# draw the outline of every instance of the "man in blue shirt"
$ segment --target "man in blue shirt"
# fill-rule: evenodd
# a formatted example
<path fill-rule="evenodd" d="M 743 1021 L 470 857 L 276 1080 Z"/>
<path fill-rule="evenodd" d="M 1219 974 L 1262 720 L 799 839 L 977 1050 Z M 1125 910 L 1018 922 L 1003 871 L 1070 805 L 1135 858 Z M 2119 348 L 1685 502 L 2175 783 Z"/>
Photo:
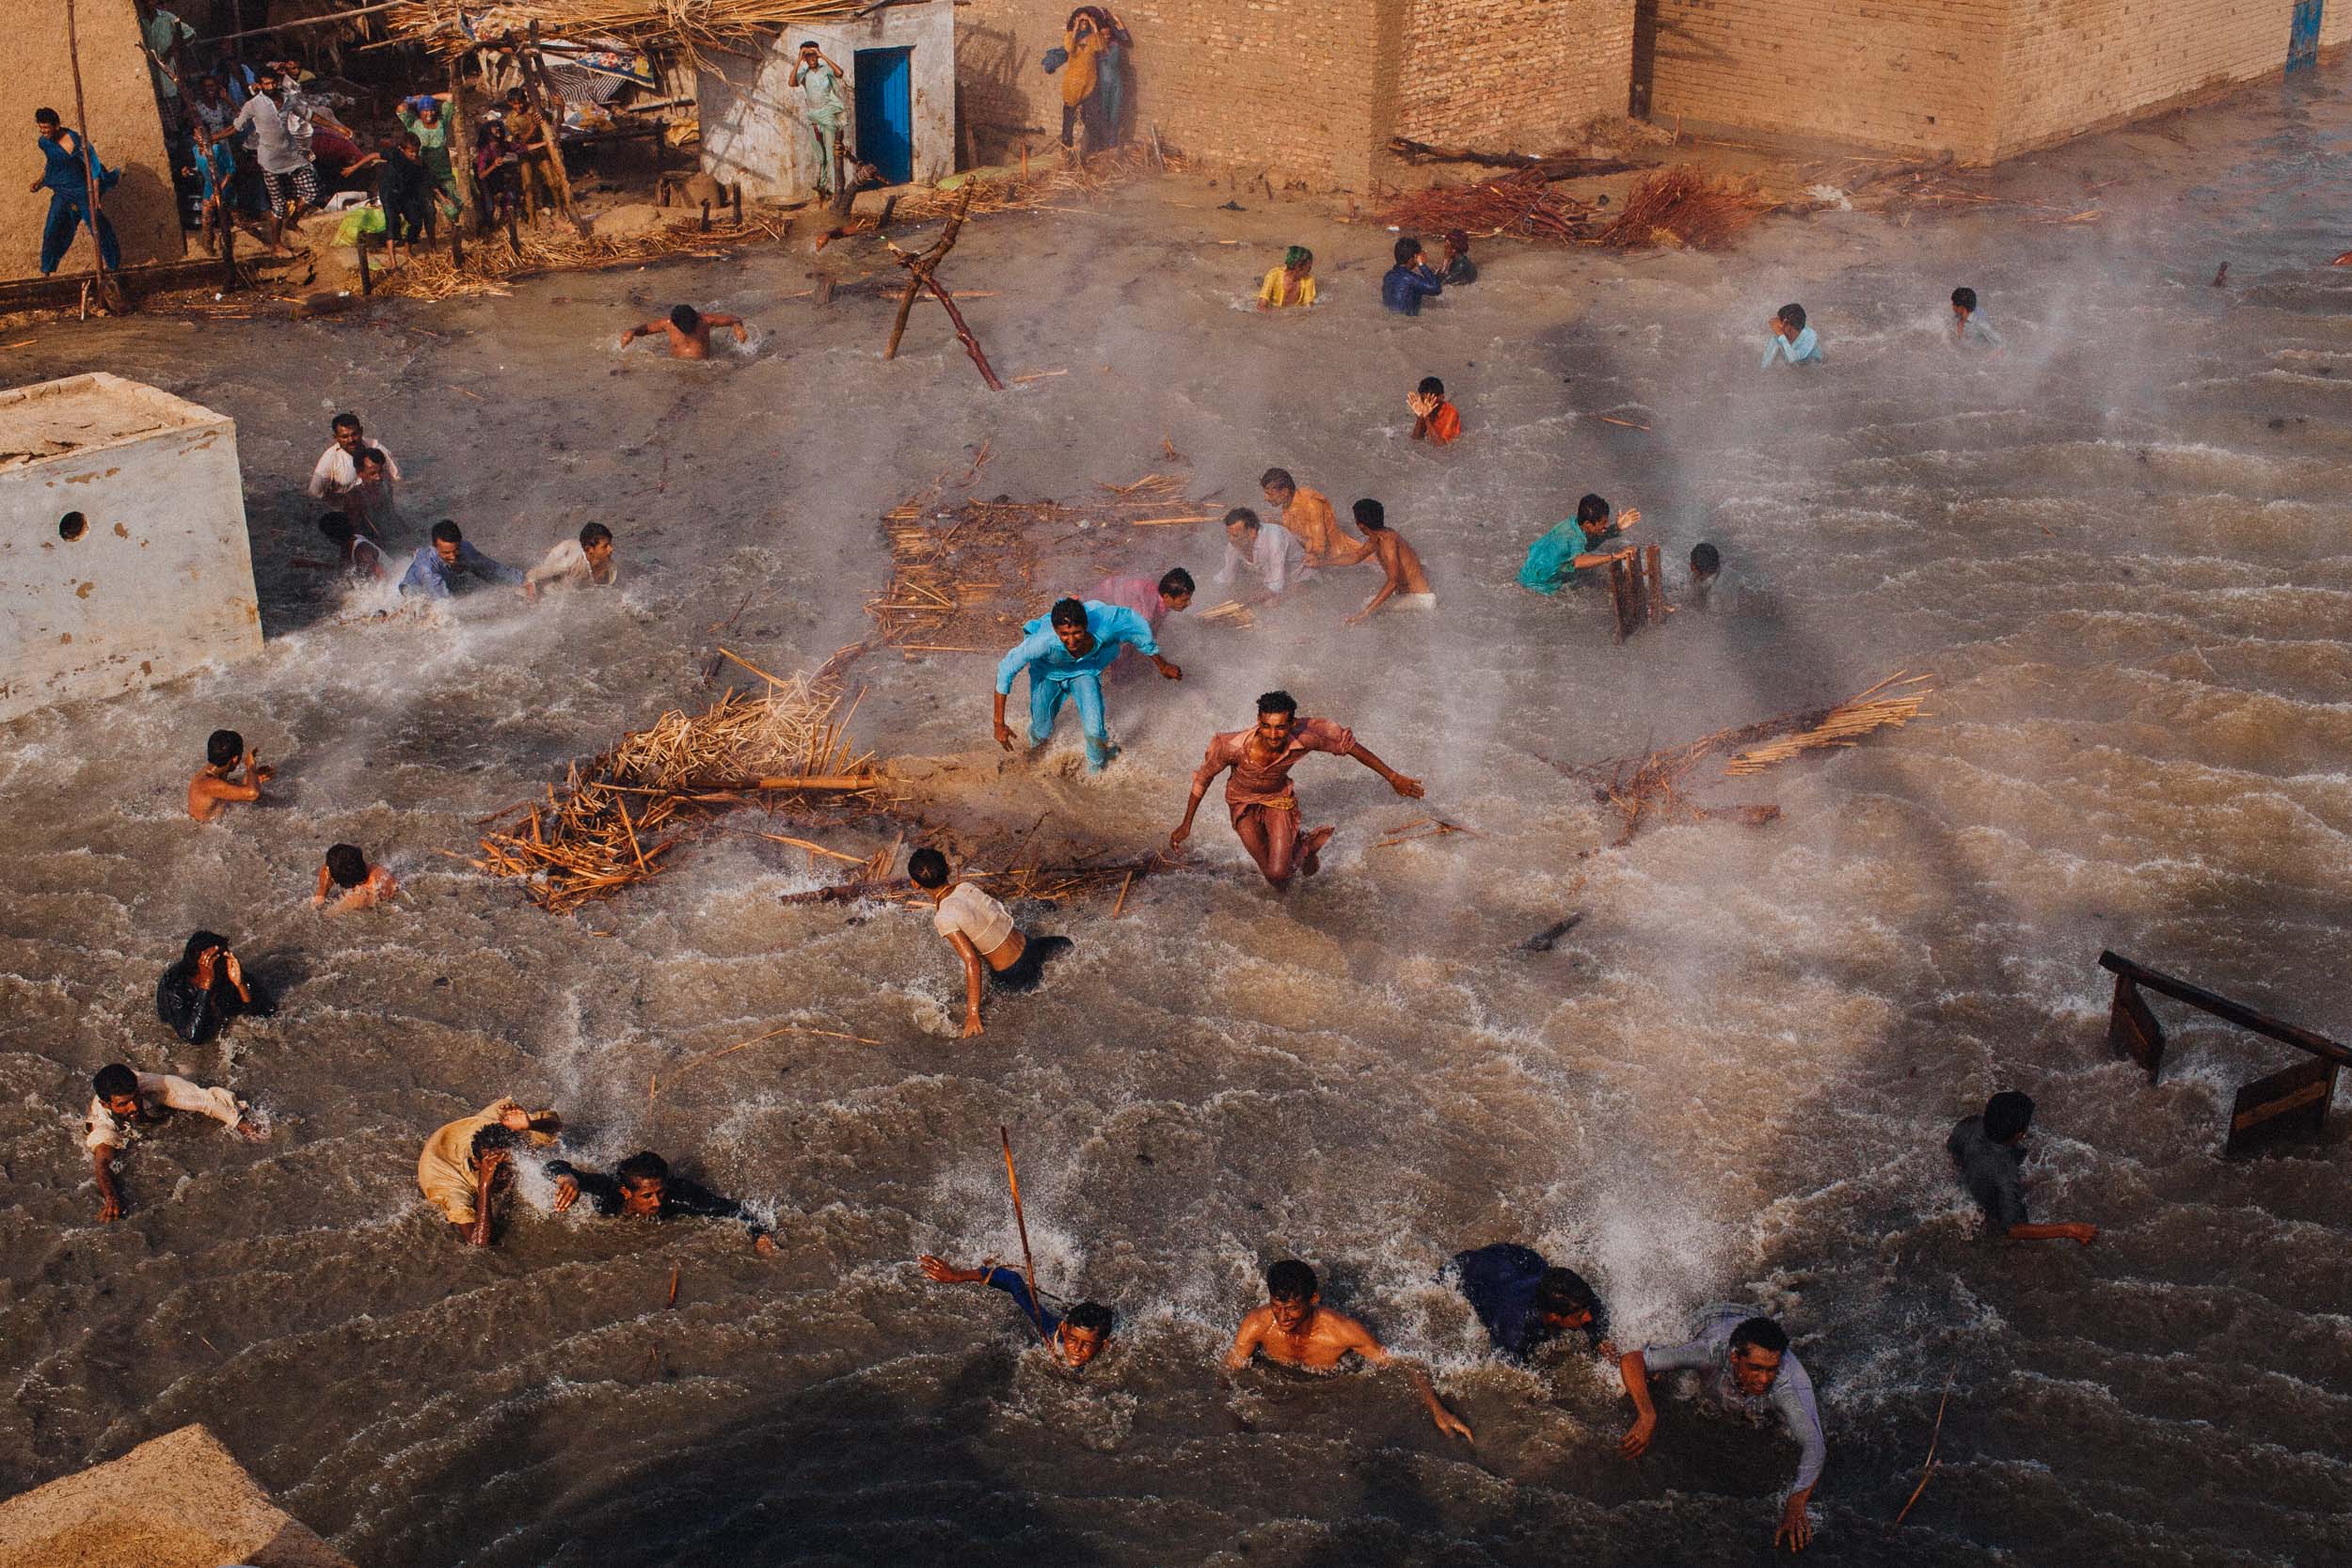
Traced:
<path fill-rule="evenodd" d="M 403 594 L 414 593 L 435 599 L 451 598 L 460 578 L 470 577 L 516 587 L 526 598 L 536 598 L 535 590 L 526 582 L 522 572 L 488 558 L 462 538 L 461 531 L 453 521 L 442 520 L 432 528 L 430 542 L 417 551 L 399 586 Z"/>
<path fill-rule="evenodd" d="M 1464 1295 L 1488 1333 L 1496 1353 L 1511 1360 L 1523 1360 L 1543 1344 L 1570 1330 L 1583 1333 L 1590 1349 L 1607 1355 L 1608 1311 L 1591 1286 L 1572 1270 L 1551 1267 L 1540 1253 L 1518 1243 L 1502 1243 L 1455 1254 L 1439 1276 Z"/>
<path fill-rule="evenodd" d="M 994 685 L 993 733 L 998 744 L 1009 752 L 1015 739 L 1006 721 L 1007 699 L 1015 677 L 1026 668 L 1030 683 L 1029 745 L 1039 748 L 1048 740 L 1064 700 L 1074 695 L 1083 726 L 1089 768 L 1099 772 L 1116 752 L 1107 735 L 1100 676 L 1129 644 L 1144 655 L 1166 679 L 1182 679 L 1181 668 L 1161 657 L 1148 621 L 1124 606 L 1065 597 L 1055 604 L 1048 616 L 1025 624 L 1025 638 L 1001 659 Z"/>
<path fill-rule="evenodd" d="M 1777 357 L 1783 357 L 1792 366 L 1822 366 L 1825 362 L 1815 330 L 1806 325 L 1806 312 L 1802 305 L 1793 303 L 1783 307 L 1768 325 L 1772 335 L 1760 368 L 1771 369 Z"/>
<path fill-rule="evenodd" d="M 1384 306 L 1391 312 L 1418 316 L 1424 297 L 1441 294 L 1444 285 L 1440 275 L 1427 263 L 1422 244 L 1414 236 L 1401 236 L 1392 247 L 1395 263 L 1383 277 L 1382 293 Z"/>
<path fill-rule="evenodd" d="M 1114 1321 L 1108 1308 L 1091 1300 L 1076 1304 L 1060 1317 L 1036 1303 L 1020 1273 L 987 1260 L 978 1269 L 962 1269 L 927 1253 L 917 1259 L 927 1277 L 941 1283 L 984 1283 L 1009 1295 L 1039 1339 L 1070 1370 L 1080 1370 L 1099 1354 L 1110 1336 Z"/>

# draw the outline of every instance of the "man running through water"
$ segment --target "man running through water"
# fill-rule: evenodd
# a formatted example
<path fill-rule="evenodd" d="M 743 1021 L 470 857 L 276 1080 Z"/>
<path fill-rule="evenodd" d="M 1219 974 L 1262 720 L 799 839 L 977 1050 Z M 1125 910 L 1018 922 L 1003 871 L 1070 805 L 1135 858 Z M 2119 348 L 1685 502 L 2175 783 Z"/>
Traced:
<path fill-rule="evenodd" d="M 1231 768 L 1225 797 L 1234 830 L 1271 886 L 1284 889 L 1295 873 L 1311 877 L 1319 871 L 1319 854 L 1336 830 L 1327 824 L 1300 837 L 1298 803 L 1289 777 L 1291 769 L 1311 751 L 1353 757 L 1384 779 L 1399 796 L 1417 800 L 1426 793 L 1419 781 L 1398 773 L 1357 741 L 1349 730 L 1326 718 L 1298 719 L 1295 698 L 1279 689 L 1260 696 L 1255 728 L 1216 735 L 1195 777 L 1183 819 L 1170 835 L 1170 849 L 1180 849 L 1188 836 L 1202 798 L 1217 775 Z"/>
<path fill-rule="evenodd" d="M 1620 1360 L 1620 1370 L 1637 1417 L 1620 1444 L 1625 1456 L 1635 1459 L 1647 1450 L 1658 1421 L 1649 1388 L 1651 1373 L 1688 1370 L 1698 1372 L 1702 1394 L 1714 1404 L 1759 1420 L 1767 1408 L 1777 1413 L 1788 1432 L 1801 1444 L 1800 1468 L 1785 1499 L 1773 1540 L 1776 1548 L 1785 1540 L 1792 1551 L 1803 1550 L 1813 1538 L 1806 1506 L 1825 1463 L 1826 1442 L 1810 1376 L 1790 1349 L 1786 1332 L 1772 1319 L 1737 1305 L 1708 1307 L 1692 1338 L 1682 1345 L 1630 1350 Z"/>
<path fill-rule="evenodd" d="M 1072 1306 L 1066 1314 L 1057 1316 L 1035 1301 L 1020 1273 L 985 1259 L 979 1268 L 964 1269 L 927 1253 L 917 1259 L 926 1276 L 935 1282 L 954 1284 L 983 1283 L 1009 1295 L 1042 1343 L 1072 1370 L 1081 1370 L 1104 1349 L 1112 1332 L 1113 1319 L 1109 1308 L 1090 1300 Z"/>
<path fill-rule="evenodd" d="M 1274 1264 L 1264 1275 L 1269 1300 L 1245 1316 L 1222 1365 L 1228 1373 L 1242 1370 L 1258 1352 L 1280 1365 L 1311 1371 L 1333 1371 L 1349 1353 L 1374 1367 L 1399 1365 L 1406 1371 L 1438 1430 L 1471 1442 L 1472 1431 L 1448 1409 L 1438 1398 L 1425 1371 L 1413 1363 L 1397 1361 L 1363 1323 L 1343 1313 L 1319 1307 L 1319 1282 L 1312 1269 L 1302 1260 L 1287 1259 Z"/>

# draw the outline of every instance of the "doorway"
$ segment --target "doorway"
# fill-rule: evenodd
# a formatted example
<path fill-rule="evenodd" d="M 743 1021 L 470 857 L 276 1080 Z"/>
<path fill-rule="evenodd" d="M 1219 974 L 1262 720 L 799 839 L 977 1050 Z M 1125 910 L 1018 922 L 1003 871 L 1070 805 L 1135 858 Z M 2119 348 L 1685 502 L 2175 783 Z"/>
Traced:
<path fill-rule="evenodd" d="M 859 157 L 874 166 L 885 183 L 908 183 L 913 178 L 913 136 L 911 48 L 858 50 L 853 56 L 856 127 Z"/>

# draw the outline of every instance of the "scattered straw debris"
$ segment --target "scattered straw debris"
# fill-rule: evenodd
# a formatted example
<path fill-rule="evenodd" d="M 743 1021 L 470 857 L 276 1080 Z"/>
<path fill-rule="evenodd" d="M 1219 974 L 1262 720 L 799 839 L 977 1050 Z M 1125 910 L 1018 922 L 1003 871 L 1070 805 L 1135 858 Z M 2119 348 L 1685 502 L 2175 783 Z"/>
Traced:
<path fill-rule="evenodd" d="M 1374 222 L 1409 231 L 1440 234 L 1452 228 L 1488 237 L 1507 235 L 1566 245 L 1589 236 L 1588 221 L 1601 209 L 1554 193 L 1549 186 L 1556 177 L 1538 166 L 1468 185 L 1431 187 L 1400 197 L 1376 213 Z"/>
<path fill-rule="evenodd" d="M 740 224 L 714 220 L 706 231 L 695 218 L 686 218 L 636 235 L 581 237 L 567 229 L 518 228 L 519 255 L 502 231 L 467 241 L 463 269 L 453 264 L 446 251 L 419 248 L 394 268 L 374 261 L 373 293 L 437 300 L 468 295 L 501 295 L 508 282 L 536 274 L 591 270 L 683 256 L 719 257 L 743 245 L 779 240 L 781 231 L 772 224 L 751 219 Z M 372 247 L 372 260 L 383 254 Z"/>
<path fill-rule="evenodd" d="M 1692 166 L 1676 166 L 1643 177 L 1633 183 L 1613 221 L 1596 236 L 1596 243 L 1613 249 L 1628 250 L 1657 246 L 1708 250 L 1724 247 L 1771 205 L 1769 200 L 1733 182 L 1710 176 Z"/>

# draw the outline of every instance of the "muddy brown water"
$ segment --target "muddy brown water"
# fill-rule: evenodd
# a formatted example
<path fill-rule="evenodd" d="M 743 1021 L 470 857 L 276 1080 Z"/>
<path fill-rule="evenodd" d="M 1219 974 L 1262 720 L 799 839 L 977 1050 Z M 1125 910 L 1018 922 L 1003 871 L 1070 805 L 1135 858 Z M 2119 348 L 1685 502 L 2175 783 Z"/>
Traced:
<path fill-rule="evenodd" d="M 2343 929 L 2352 855 L 2349 272 L 2352 125 L 2333 74 L 2185 118 L 2020 162 L 2001 188 L 2104 221 L 2043 225 L 2035 209 L 1767 223 L 1727 259 L 1485 250 L 1486 279 L 1413 324 L 1376 310 L 1387 235 L 1180 185 L 969 230 L 952 267 L 1003 370 L 1069 372 L 990 397 L 927 309 L 899 364 L 881 364 L 882 304 L 809 305 L 804 250 L 523 284 L 514 299 L 323 321 L 39 326 L 14 378 L 112 368 L 236 417 L 270 641 L 260 659 L 149 694 L 37 716 L 0 733 L 0 1491 L 38 1482 L 201 1419 L 297 1514 L 363 1564 L 1710 1562 L 1761 1560 L 1794 1447 L 1670 1402 L 1653 1454 L 1625 1463 L 1615 1380 L 1577 1356 L 1504 1369 L 1433 1272 L 1457 1247 L 1521 1238 L 1596 1280 L 1628 1341 L 1672 1339 L 1704 1302 L 1747 1298 L 1783 1313 L 1817 1382 L 1832 1443 L 1814 1560 L 2316 1564 L 2339 1557 L 2352 1483 L 2352 1170 L 2342 1135 L 2254 1164 L 2217 1157 L 2229 1097 L 2281 1053 L 2182 1013 L 2160 1086 L 2106 1057 L 2101 948 L 2114 947 L 2341 1037 L 2352 1028 Z M 1445 610 L 1339 628 L 1369 578 L 1322 584 L 1247 635 L 1178 621 L 1168 639 L 1187 677 L 1113 692 L 1124 759 L 1100 781 L 987 746 L 988 660 L 866 661 L 863 743 L 949 761 L 964 807 L 1140 851 L 1171 826 L 1203 742 L 1274 685 L 1345 722 L 1483 836 L 1375 849 L 1379 831 L 1423 814 L 1344 762 L 1301 769 L 1308 816 L 1342 827 L 1323 877 L 1284 902 L 1257 885 L 1211 801 L 1197 871 L 1145 883 L 1125 913 L 1025 911 L 1080 944 L 1038 997 L 994 1005 L 984 1039 L 955 1039 L 956 968 L 922 919 L 897 909 L 780 908 L 806 863 L 741 832 L 714 837 L 657 883 L 575 920 L 548 919 L 461 863 L 473 823 L 695 689 L 715 623 L 767 669 L 804 668 L 861 634 L 884 510 L 992 444 L 976 493 L 1072 498 L 1161 467 L 1164 436 L 1228 502 L 1278 462 L 1340 501 L 1375 494 L 1429 562 Z M 408 470 L 407 544 L 442 515 L 518 562 L 596 516 L 620 535 L 622 589 L 531 612 L 485 598 L 437 623 L 355 624 L 289 556 L 315 551 L 299 482 L 338 407 L 358 408 Z M 761 1262 L 727 1228 L 559 1220 L 535 1176 L 498 1251 L 461 1251 L 410 1183 L 417 1145 L 435 1125 L 504 1092 L 562 1106 L 592 1161 L 647 1146 L 772 1214 L 782 1256 Z M 1671 824 L 1610 851 L 1614 821 L 1555 769 L 1837 697 L 1904 668 L 1940 674 L 1931 721 L 1720 792 L 1783 808 L 1772 828 Z M 1511 586 L 1521 548 L 1590 489 L 1636 506 L 1672 561 L 1704 537 L 1781 604 L 1777 621 L 1676 621 L 1620 649 L 1592 602 L 1543 602 Z M 1441 1439 L 1392 1377 L 1217 1379 L 1214 1360 L 1265 1262 L 1295 1252 L 1394 1346 L 1433 1362 L 1477 1449 Z M 265 1148 L 179 1129 L 129 1158 L 130 1217 L 103 1228 L 74 1133 L 89 1071 L 113 1058 L 232 1083 L 275 1119 Z M 921 1281 L 913 1256 L 1013 1254 L 994 1129 L 1017 1140 L 1041 1281 L 1117 1306 L 1115 1348 L 1075 1382 L 1047 1366 L 997 1296 Z M 2006 1085 L 2038 1096 L 2037 1214 L 2103 1225 L 2096 1248 L 1987 1243 L 1943 1166 L 1946 1128 Z M 281 1018 L 191 1050 L 153 1020 L 152 979 L 196 925 L 230 932 L 287 999 Z M 284 769 L 271 805 L 197 830 L 178 807 L 206 731 L 236 724 Z M 684 367 L 611 341 L 681 296 L 754 320 L 755 349 Z M 410 896 L 376 917 L 321 923 L 305 898 L 323 845 L 345 838 L 390 859 Z M 1327 303 L 1303 321 L 1246 313 L 1254 276 L 1293 238 L 1317 248 Z M 1761 318 L 1788 298 L 1808 306 L 1832 361 L 1816 374 L 1759 374 Z M 1409 443 L 1403 397 L 1422 373 L 1445 376 L 1470 434 L 1443 455 Z M 1947 353 L 1944 295 L 1970 282 L 2010 345 L 1991 362 Z M 784 1038 L 646 1087 L 666 1065 L 792 1020 L 884 1041 Z M 1941 1467 L 1899 1531 L 1947 1375 Z M 1210 572 L 1212 532 L 1157 530 L 1150 548 Z M 1579 912 L 1554 952 L 1515 946 Z"/>

